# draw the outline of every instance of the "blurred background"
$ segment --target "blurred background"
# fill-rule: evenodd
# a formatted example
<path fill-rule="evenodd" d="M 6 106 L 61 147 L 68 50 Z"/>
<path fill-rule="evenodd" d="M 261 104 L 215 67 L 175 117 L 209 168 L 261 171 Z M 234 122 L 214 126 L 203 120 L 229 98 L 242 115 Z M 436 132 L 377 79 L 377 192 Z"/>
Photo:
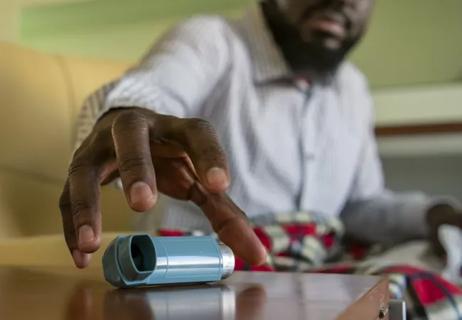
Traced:
<path fill-rule="evenodd" d="M 462 199 L 462 0 L 384 0 L 378 1 L 370 32 L 351 58 L 369 78 L 376 106 L 377 120 L 377 132 L 388 185 L 395 190 L 421 190 L 434 194 L 450 194 Z M 87 59 L 119 61 L 124 64 L 136 61 L 162 32 L 180 20 L 195 14 L 215 13 L 238 17 L 254 0 L 54 0 L 0 0 L 0 41 L 16 44 L 48 53 Z M 60 182 L 60 175 L 55 182 Z"/>

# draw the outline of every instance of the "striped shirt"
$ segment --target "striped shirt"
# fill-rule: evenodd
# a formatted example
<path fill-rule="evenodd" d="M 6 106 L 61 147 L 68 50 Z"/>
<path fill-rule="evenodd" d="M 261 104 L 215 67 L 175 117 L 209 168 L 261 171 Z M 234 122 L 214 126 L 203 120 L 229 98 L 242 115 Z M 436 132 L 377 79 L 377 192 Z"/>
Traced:
<path fill-rule="evenodd" d="M 259 7 L 253 7 L 240 20 L 230 20 L 217 16 L 203 16 L 190 19 L 176 27 L 162 38 L 139 63 L 119 79 L 103 87 L 86 100 L 78 122 L 78 144 L 88 135 L 97 119 L 109 109 L 124 106 L 136 106 L 179 117 L 199 117 L 207 120 L 216 128 L 220 141 L 228 156 L 232 181 L 229 191 L 230 196 L 251 218 L 285 212 L 307 211 L 327 217 L 341 217 L 346 225 L 347 231 L 362 239 L 373 241 L 395 241 L 424 236 L 426 232 L 425 213 L 432 201 L 421 193 L 394 193 L 386 190 L 373 132 L 373 108 L 367 82 L 362 74 L 352 65 L 346 62 L 342 65 L 329 85 L 310 84 L 295 78 L 274 41 Z M 190 228 L 210 230 L 210 224 L 193 204 L 163 197 L 161 224 L 168 228 Z"/>

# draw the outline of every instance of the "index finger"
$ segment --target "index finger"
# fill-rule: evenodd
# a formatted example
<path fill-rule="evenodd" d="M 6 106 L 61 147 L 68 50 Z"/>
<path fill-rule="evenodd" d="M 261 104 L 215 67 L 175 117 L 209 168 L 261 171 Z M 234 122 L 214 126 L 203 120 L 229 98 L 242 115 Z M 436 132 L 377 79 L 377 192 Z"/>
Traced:
<path fill-rule="evenodd" d="M 245 215 L 225 193 L 208 193 L 199 183 L 195 183 L 191 189 L 190 194 L 191 200 L 200 207 L 210 222 L 214 230 L 220 239 L 231 248 L 236 255 L 253 265 L 262 265 L 266 260 L 266 249 L 260 241 L 251 227 Z"/>

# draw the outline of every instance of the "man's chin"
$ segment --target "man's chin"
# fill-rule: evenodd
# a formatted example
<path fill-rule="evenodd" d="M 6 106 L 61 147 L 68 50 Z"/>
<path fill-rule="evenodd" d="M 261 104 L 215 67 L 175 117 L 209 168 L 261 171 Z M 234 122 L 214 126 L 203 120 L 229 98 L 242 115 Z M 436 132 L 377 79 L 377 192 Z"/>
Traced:
<path fill-rule="evenodd" d="M 305 38 L 303 42 L 308 46 L 311 47 L 316 47 L 320 50 L 331 51 L 341 51 L 344 46 L 345 46 L 343 40 L 336 37 L 332 35 L 324 34 L 317 34 L 309 37 Z"/>
<path fill-rule="evenodd" d="M 295 70 L 301 71 L 305 71 L 311 74 L 314 80 L 321 82 L 328 82 L 336 72 L 339 66 L 345 58 L 346 53 L 342 47 L 334 46 L 333 48 L 324 42 L 320 43 L 311 43 L 306 45 L 302 54 L 298 55 L 298 57 L 291 62 Z"/>
<path fill-rule="evenodd" d="M 321 42 L 320 46 L 324 47 L 326 51 L 339 51 L 342 47 L 342 42 L 335 38 L 329 37 L 322 39 Z"/>
<path fill-rule="evenodd" d="M 337 37 L 327 36 L 322 37 L 319 35 L 312 38 L 311 41 L 306 41 L 302 46 L 303 52 L 302 56 L 298 56 L 297 63 L 298 67 L 311 69 L 317 76 L 317 78 L 328 79 L 333 75 L 334 75 L 341 63 L 343 62 L 350 50 L 355 45 L 353 41 L 346 43 L 340 40 Z"/>

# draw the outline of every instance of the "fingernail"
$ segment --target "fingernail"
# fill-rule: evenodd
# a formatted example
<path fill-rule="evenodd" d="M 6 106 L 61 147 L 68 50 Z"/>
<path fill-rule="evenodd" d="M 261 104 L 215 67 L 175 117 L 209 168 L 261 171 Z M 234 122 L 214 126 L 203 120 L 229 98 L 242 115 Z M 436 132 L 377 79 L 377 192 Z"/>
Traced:
<path fill-rule="evenodd" d="M 91 255 L 86 253 L 84 253 L 76 249 L 72 251 L 72 256 L 76 267 L 81 268 L 85 268 L 89 264 L 91 257 Z"/>
<path fill-rule="evenodd" d="M 229 182 L 225 172 L 223 169 L 216 167 L 209 169 L 207 173 L 207 183 L 212 186 L 219 188 L 226 189 L 228 186 Z"/>
<path fill-rule="evenodd" d="M 138 204 L 143 203 L 147 201 L 152 202 L 154 201 L 154 196 L 152 191 L 150 187 L 144 182 L 136 182 L 131 186 L 130 193 L 130 202 L 133 204 Z"/>
<path fill-rule="evenodd" d="M 84 225 L 79 228 L 79 235 L 78 240 L 79 248 L 81 248 L 85 247 L 89 245 L 92 245 L 95 239 L 95 235 L 94 231 L 91 226 L 87 225 Z"/>

